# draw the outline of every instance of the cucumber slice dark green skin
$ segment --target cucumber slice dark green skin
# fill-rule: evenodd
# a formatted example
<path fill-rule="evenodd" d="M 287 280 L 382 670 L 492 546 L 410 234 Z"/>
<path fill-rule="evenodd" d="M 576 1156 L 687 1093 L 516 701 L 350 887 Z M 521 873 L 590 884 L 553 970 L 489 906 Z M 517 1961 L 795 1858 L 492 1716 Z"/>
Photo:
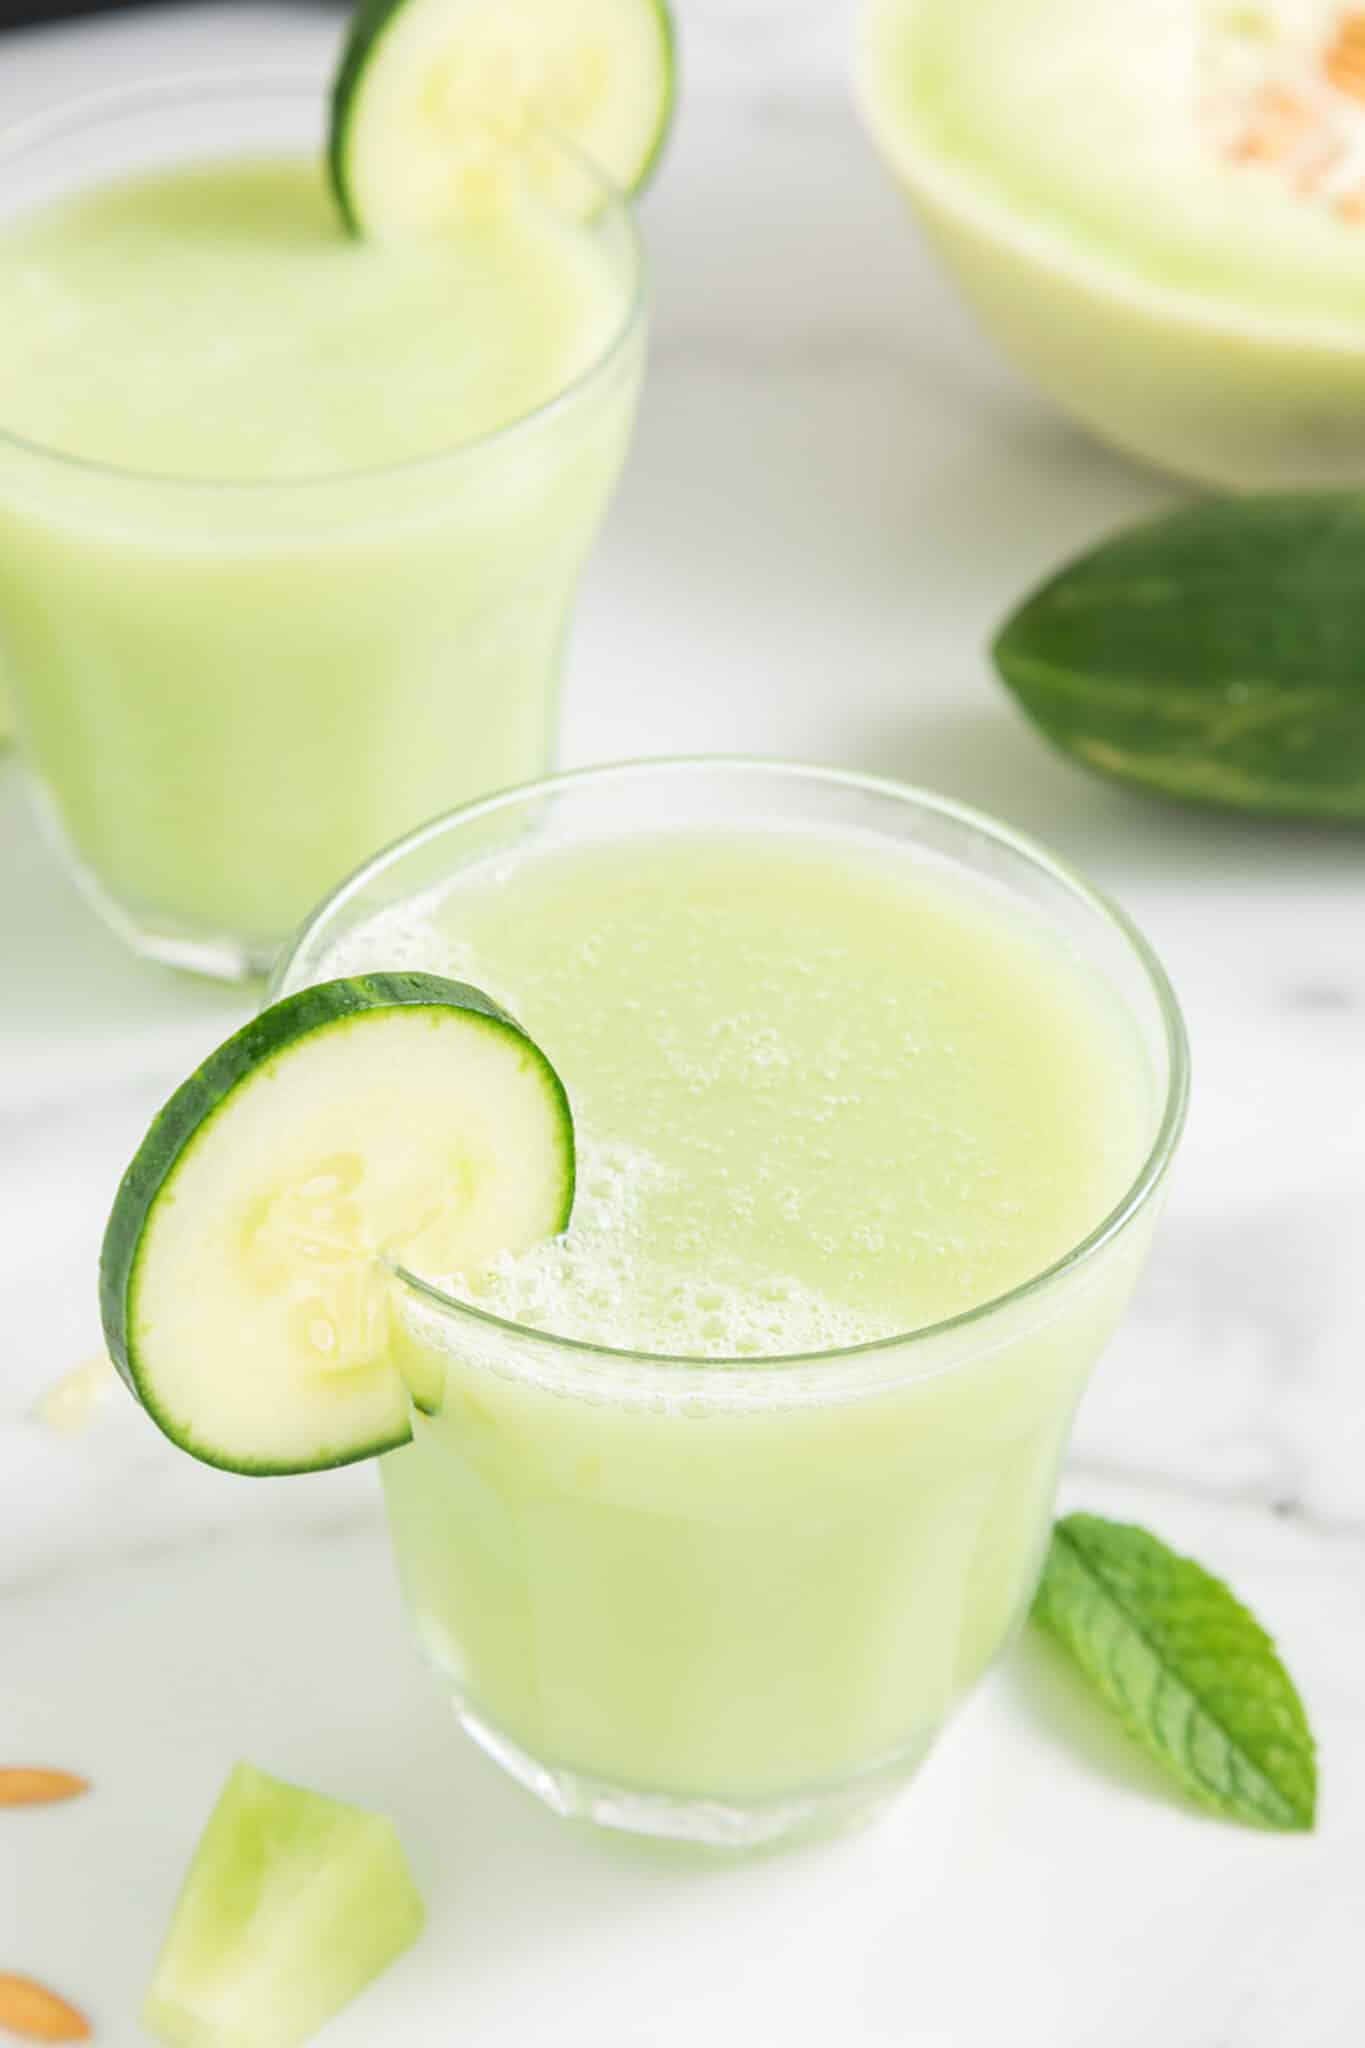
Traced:
<path fill-rule="evenodd" d="M 405 0 L 361 0 L 353 15 L 331 91 L 327 155 L 328 176 L 343 220 L 352 237 L 362 238 L 366 232 L 352 205 L 347 167 L 350 119 L 356 102 L 356 91 L 374 49 L 387 28 L 405 4 Z"/>
<path fill-rule="evenodd" d="M 469 1011 L 517 1034 L 534 1054 L 571 1134 L 572 1114 L 559 1076 L 514 1019 L 481 991 L 462 982 L 419 973 L 378 973 L 326 982 L 303 989 L 267 1008 L 226 1041 L 179 1087 L 156 1118 L 122 1179 L 105 1232 L 100 1259 L 100 1307 L 106 1345 L 117 1371 L 142 1407 L 172 1441 L 181 1441 L 173 1422 L 160 1409 L 155 1389 L 141 1370 L 132 1333 L 140 1257 L 149 1216 L 184 1152 L 243 1080 L 302 1038 L 366 1010 L 438 1006 Z M 202 1462 L 256 1477 L 335 1467 L 375 1456 L 408 1440 L 406 1427 L 385 1438 L 352 1447 L 309 1464 L 227 1460 L 200 1443 L 185 1446 Z M 567 1223 L 574 1192 L 574 1158 L 571 1144 L 564 1160 L 565 1186 L 562 1223 Z"/>
<path fill-rule="evenodd" d="M 1002 627 L 991 650 L 1002 680 L 1046 737 L 1085 766 L 1132 786 L 1197 803 L 1288 817 L 1365 821 L 1365 497 L 1354 492 L 1238 497 L 1201 502 L 1122 534 L 1072 563 L 1020 606 Z"/>
<path fill-rule="evenodd" d="M 357 89 L 376 46 L 409 0 L 360 0 L 351 22 L 331 92 L 327 163 L 330 182 L 345 224 L 353 236 L 361 238 L 367 232 L 352 203 L 348 173 L 349 127 L 358 98 Z M 642 193 L 658 167 L 671 131 L 673 102 L 671 98 L 649 152 L 626 188 L 628 197 Z M 654 0 L 666 69 L 670 79 L 676 75 L 676 32 L 667 0 Z M 489 7 L 496 7 L 500 0 L 488 0 Z"/>

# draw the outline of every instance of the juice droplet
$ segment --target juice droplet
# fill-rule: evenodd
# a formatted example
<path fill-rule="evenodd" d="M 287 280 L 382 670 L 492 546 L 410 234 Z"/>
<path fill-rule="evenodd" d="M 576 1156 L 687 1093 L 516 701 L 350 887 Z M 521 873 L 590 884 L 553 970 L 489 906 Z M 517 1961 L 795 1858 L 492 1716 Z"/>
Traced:
<path fill-rule="evenodd" d="M 75 1434 L 89 1427 L 114 1386 L 117 1373 L 107 1355 L 100 1353 L 84 1361 L 57 1379 L 40 1398 L 33 1411 L 34 1417 L 46 1426 L 65 1434 Z"/>

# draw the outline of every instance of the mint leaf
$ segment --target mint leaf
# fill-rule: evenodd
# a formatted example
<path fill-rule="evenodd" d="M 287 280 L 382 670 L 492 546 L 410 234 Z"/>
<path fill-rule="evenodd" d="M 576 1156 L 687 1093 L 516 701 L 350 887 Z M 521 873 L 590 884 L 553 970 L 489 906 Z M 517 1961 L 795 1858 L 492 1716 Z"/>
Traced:
<path fill-rule="evenodd" d="M 1273 1830 L 1312 1830 L 1316 1803 L 1315 1746 L 1302 1703 L 1267 1634 L 1222 1582 L 1139 1527 L 1076 1513 L 1057 1521 L 1032 1615 L 1057 1638 L 1133 1737 L 1198 1800 L 1227 1817 Z"/>

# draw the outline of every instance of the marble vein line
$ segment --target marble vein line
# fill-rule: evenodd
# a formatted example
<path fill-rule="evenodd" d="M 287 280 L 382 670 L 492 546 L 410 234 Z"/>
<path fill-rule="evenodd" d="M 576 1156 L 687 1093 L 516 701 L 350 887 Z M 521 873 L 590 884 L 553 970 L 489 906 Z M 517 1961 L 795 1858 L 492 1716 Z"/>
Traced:
<path fill-rule="evenodd" d="M 1210 1506 L 1259 1510 L 1315 1536 L 1365 1546 L 1365 1517 L 1335 1515 L 1315 1510 L 1296 1497 L 1259 1483 L 1246 1486 L 1222 1485 L 1217 1482 L 1169 1473 L 1118 1459 L 1089 1455 L 1068 1460 L 1065 1470 L 1066 1478 L 1080 1484 L 1123 1485 L 1169 1498 L 1178 1498 Z"/>

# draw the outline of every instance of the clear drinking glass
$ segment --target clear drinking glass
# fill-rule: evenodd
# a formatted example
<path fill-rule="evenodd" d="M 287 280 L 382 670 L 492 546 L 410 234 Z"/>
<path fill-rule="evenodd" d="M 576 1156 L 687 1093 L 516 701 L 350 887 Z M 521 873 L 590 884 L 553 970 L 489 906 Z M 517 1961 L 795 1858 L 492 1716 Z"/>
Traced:
<path fill-rule="evenodd" d="M 896 1790 L 918 1766 L 947 1716 L 1002 1650 L 1029 1607 L 1047 1542 L 1056 1477 L 1079 1393 L 1124 1308 L 1149 1245 L 1161 1187 L 1184 1120 L 1188 1065 L 1180 1014 L 1161 966 L 1124 916 L 1043 850 L 983 816 L 898 785 L 813 768 L 706 760 L 612 767 L 559 778 L 463 810 L 387 851 L 341 888 L 316 914 L 277 977 L 277 994 L 345 970 L 422 965 L 362 931 L 379 910 L 400 911 L 466 865 L 609 841 L 628 866 L 633 841 L 673 829 L 856 835 L 862 848 L 949 865 L 1059 935 L 1073 960 L 1109 985 L 1129 1018 L 1152 1082 L 1145 1157 L 1117 1206 L 1047 1270 L 952 1320 L 843 1350 L 759 1362 L 634 1355 L 500 1321 L 399 1270 L 395 1327 L 415 1405 L 413 1441 L 381 1464 L 398 1567 L 420 1641 L 467 1732 L 556 1812 L 646 1834 L 745 1847 L 860 1815 Z"/>
<path fill-rule="evenodd" d="M 0 678 L 45 815 L 98 909 L 142 953 L 224 976 L 260 970 L 321 893 L 381 845 L 455 804 L 544 772 L 551 763 L 560 662 L 576 581 L 625 452 L 646 346 L 640 244 L 628 205 L 576 154 L 546 136 L 539 141 L 540 185 L 525 199 L 592 240 L 620 291 L 620 317 L 601 355 L 579 379 L 509 426 L 452 447 L 433 417 L 429 455 L 391 467 L 278 482 L 176 480 L 99 466 L 0 433 Z M 256 76 L 192 78 L 104 95 L 17 128 L 0 147 L 0 225 L 62 195 L 185 162 L 322 152 L 327 112 L 323 80 Z"/>

